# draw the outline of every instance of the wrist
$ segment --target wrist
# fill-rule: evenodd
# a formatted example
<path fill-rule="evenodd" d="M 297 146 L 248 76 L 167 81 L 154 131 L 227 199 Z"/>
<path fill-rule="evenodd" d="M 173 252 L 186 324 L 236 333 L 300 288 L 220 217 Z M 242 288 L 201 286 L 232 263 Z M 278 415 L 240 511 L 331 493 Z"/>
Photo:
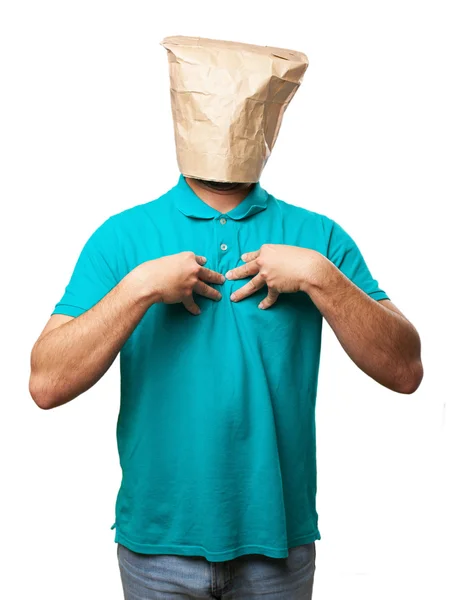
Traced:
<path fill-rule="evenodd" d="M 303 291 L 310 295 L 315 290 L 323 289 L 327 284 L 330 278 L 330 267 L 333 267 L 332 263 L 323 255 L 316 251 L 311 251 L 309 267 L 306 272 L 306 276 L 302 280 L 300 284 L 301 286 L 301 291 Z"/>
<path fill-rule="evenodd" d="M 132 297 L 134 298 L 136 302 L 142 302 L 149 307 L 154 304 L 162 301 L 161 293 L 158 290 L 154 284 L 154 279 L 150 274 L 151 269 L 149 263 L 152 261 L 147 261 L 139 265 L 127 274 L 123 280 L 126 284 Z"/>

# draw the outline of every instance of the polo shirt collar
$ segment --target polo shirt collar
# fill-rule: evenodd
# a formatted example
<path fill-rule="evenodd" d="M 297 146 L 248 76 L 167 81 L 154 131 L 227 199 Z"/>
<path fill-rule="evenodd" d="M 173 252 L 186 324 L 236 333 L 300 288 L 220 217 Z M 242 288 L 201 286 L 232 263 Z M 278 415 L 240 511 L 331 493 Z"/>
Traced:
<path fill-rule="evenodd" d="M 175 202 L 178 209 L 184 214 L 189 217 L 201 219 L 213 219 L 223 214 L 207 204 L 197 196 L 186 181 L 183 175 L 180 176 L 178 183 L 174 188 L 175 194 Z M 257 181 L 249 193 L 240 204 L 226 214 L 230 218 L 236 220 L 240 220 L 267 209 L 268 194 Z"/>

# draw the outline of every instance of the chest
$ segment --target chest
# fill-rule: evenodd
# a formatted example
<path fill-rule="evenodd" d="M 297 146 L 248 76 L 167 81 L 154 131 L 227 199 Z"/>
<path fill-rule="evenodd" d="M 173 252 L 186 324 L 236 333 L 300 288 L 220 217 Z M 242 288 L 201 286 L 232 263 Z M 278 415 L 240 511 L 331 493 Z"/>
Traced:
<path fill-rule="evenodd" d="M 241 258 L 242 254 L 257 250 L 266 243 L 294 245 L 314 249 L 325 254 L 323 241 L 316 228 L 302 227 L 290 222 L 288 218 L 275 214 L 270 215 L 263 213 L 248 219 L 234 220 L 225 214 L 210 219 L 184 218 L 181 223 L 178 218 L 161 226 L 152 223 L 148 228 L 143 227 L 136 236 L 129 240 L 128 264 L 124 267 L 128 271 L 144 261 L 185 251 L 190 251 L 207 258 L 206 267 L 224 274 L 229 270 L 243 264 Z"/>
<path fill-rule="evenodd" d="M 198 317 L 194 317 L 181 305 L 155 305 L 146 314 L 132 336 L 130 344 L 137 348 L 157 346 L 173 356 L 174 352 L 182 361 L 191 361 L 195 349 L 201 356 L 228 348 L 233 354 L 246 353 L 247 361 L 257 354 L 266 357 L 266 362 L 278 362 L 296 351 L 302 354 L 305 348 L 318 347 L 321 329 L 321 315 L 306 293 L 282 294 L 274 306 L 267 310 L 259 310 L 258 305 L 267 294 L 268 290 L 266 286 L 236 304 L 230 300 L 230 295 L 251 279 L 247 278 L 214 286 L 222 292 L 222 301 L 216 302 L 195 294 L 195 300 L 203 313 Z M 134 261 L 138 264 L 144 261 L 184 251 L 192 251 L 207 258 L 206 267 L 225 275 L 227 271 L 243 264 L 242 254 L 257 250 L 265 243 L 297 245 L 322 251 L 320 238 L 314 231 L 302 230 L 282 218 L 258 218 L 258 214 L 249 220 L 233 220 L 225 214 L 213 219 L 188 219 L 187 226 L 182 226 L 177 222 L 149 233 L 136 248 Z"/>

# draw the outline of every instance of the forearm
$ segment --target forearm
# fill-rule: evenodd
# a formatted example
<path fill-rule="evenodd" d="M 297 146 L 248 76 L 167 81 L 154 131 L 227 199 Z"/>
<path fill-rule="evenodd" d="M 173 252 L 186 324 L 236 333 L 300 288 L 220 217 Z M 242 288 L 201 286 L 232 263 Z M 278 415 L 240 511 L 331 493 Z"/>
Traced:
<path fill-rule="evenodd" d="M 395 391 L 406 393 L 410 393 L 416 389 L 421 378 L 420 339 L 416 330 L 406 318 L 374 300 L 355 285 L 329 261 L 324 258 L 319 261 L 319 275 L 305 286 L 305 290 L 329 324 L 343 347 L 352 360 L 367 374 L 383 385 Z"/>
<path fill-rule="evenodd" d="M 85 313 L 54 329 L 36 342 L 31 355 L 31 372 L 30 385 L 35 401 L 43 408 L 52 408 L 68 402 L 81 394 L 94 385 L 110 367 L 120 350 L 139 322 L 146 311 L 156 300 L 153 294 L 146 290 L 145 282 L 140 278 L 138 270 L 133 270 L 98 303 Z"/>

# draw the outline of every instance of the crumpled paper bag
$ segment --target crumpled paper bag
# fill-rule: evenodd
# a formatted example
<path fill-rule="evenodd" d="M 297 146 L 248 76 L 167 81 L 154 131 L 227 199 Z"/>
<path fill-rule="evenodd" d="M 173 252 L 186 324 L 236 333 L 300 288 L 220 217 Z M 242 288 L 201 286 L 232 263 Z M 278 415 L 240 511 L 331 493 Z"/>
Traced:
<path fill-rule="evenodd" d="M 171 97 L 178 165 L 181 173 L 185 176 L 207 180 L 231 182 L 254 182 L 258 181 L 277 138 L 284 112 L 301 83 L 308 64 L 308 57 L 300 52 L 285 49 L 194 37 L 172 36 L 164 39 L 161 43 L 168 51 L 171 88 Z"/>

